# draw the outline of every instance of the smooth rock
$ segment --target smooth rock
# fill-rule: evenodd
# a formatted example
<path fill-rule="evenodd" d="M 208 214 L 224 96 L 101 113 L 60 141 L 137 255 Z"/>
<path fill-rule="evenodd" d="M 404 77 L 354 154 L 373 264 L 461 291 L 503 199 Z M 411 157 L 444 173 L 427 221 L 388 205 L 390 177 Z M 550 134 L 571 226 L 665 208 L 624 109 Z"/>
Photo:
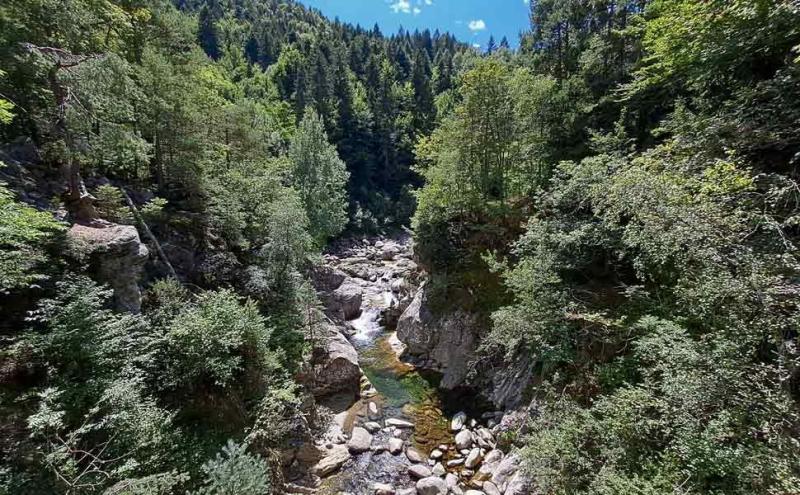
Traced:
<path fill-rule="evenodd" d="M 369 450 L 372 442 L 372 435 L 365 429 L 361 427 L 354 427 L 351 437 L 347 445 L 350 452 L 357 453 L 361 453 Z"/>
<path fill-rule="evenodd" d="M 406 448 L 406 457 L 413 463 L 422 463 L 425 459 L 423 455 L 416 449 L 412 447 Z"/>
<path fill-rule="evenodd" d="M 473 441 L 472 434 L 469 430 L 462 430 L 456 435 L 455 440 L 456 446 L 459 450 L 463 450 L 468 449 L 472 446 Z"/>
<path fill-rule="evenodd" d="M 333 448 L 327 451 L 322 459 L 317 462 L 309 471 L 314 475 L 324 477 L 329 475 L 336 471 L 346 462 L 351 458 L 350 454 L 346 445 L 335 445 Z"/>
<path fill-rule="evenodd" d="M 445 481 L 448 488 L 452 490 L 452 488 L 457 486 L 458 484 L 458 478 L 455 474 L 451 473 L 447 473 L 445 477 Z"/>
<path fill-rule="evenodd" d="M 463 427 L 467 420 L 467 415 L 463 412 L 459 412 L 452 418 L 450 426 L 451 431 L 455 432 L 460 431 Z"/>
<path fill-rule="evenodd" d="M 513 453 L 506 456 L 499 464 L 492 475 L 491 482 L 498 486 L 502 486 L 506 483 L 511 480 L 518 470 L 520 461 L 516 454 Z"/>
<path fill-rule="evenodd" d="M 456 458 L 458 459 L 454 459 L 447 461 L 447 466 L 450 467 L 456 467 L 461 465 L 465 462 L 463 458 Z"/>
<path fill-rule="evenodd" d="M 444 466 L 440 463 L 437 462 L 433 467 L 431 470 L 432 474 L 438 476 L 442 477 L 446 474 L 446 470 Z"/>
<path fill-rule="evenodd" d="M 333 299 L 340 316 L 344 320 L 350 320 L 359 316 L 361 309 L 363 294 L 363 289 L 356 283 L 350 279 L 341 284 L 342 285 L 333 291 Z"/>
<path fill-rule="evenodd" d="M 392 426 L 398 428 L 411 429 L 415 428 L 413 423 L 395 418 L 390 418 L 385 421 L 387 426 Z"/>
<path fill-rule="evenodd" d="M 486 495 L 483 491 L 477 490 L 471 489 L 473 490 L 467 490 L 465 493 L 464 491 L 464 495 Z"/>
<path fill-rule="evenodd" d="M 374 420 L 379 418 L 379 411 L 378 407 L 376 403 L 371 401 L 368 405 L 368 416 L 372 419 Z"/>
<path fill-rule="evenodd" d="M 371 422 L 364 423 L 363 427 L 369 431 L 371 433 L 375 433 L 381 430 L 381 427 L 379 423 L 373 421 Z"/>
<path fill-rule="evenodd" d="M 445 482 L 442 478 L 432 476 L 425 478 L 419 480 L 416 485 L 417 493 L 419 495 L 446 495 L 448 491 L 448 488 Z"/>
<path fill-rule="evenodd" d="M 444 454 L 442 451 L 437 448 L 438 449 L 435 449 L 431 452 L 430 457 L 431 459 L 438 460 L 442 458 Z"/>
<path fill-rule="evenodd" d="M 427 467 L 421 464 L 414 464 L 407 468 L 408 473 L 411 477 L 415 479 L 419 479 L 426 478 L 432 476 L 431 470 Z"/>
<path fill-rule="evenodd" d="M 402 450 L 404 445 L 404 441 L 399 438 L 391 438 L 389 441 L 389 452 L 394 455 L 398 455 Z"/>
<path fill-rule="evenodd" d="M 488 481 L 483 484 L 482 489 L 485 493 L 487 495 L 503 495 L 495 484 L 489 481 Z"/>
<path fill-rule="evenodd" d="M 465 468 L 471 469 L 477 467 L 480 463 L 482 459 L 482 455 L 481 454 L 480 449 L 474 448 L 469 454 L 465 462 Z"/>

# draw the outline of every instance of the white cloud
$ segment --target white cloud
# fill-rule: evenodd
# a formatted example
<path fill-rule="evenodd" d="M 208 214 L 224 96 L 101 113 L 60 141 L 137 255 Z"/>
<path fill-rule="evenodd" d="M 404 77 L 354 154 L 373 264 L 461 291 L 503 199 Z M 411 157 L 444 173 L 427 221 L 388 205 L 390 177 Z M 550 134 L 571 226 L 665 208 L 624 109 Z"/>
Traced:
<path fill-rule="evenodd" d="M 433 0 L 424 0 L 425 5 L 429 5 L 427 6 L 433 5 Z"/>
<path fill-rule="evenodd" d="M 413 9 L 413 13 L 415 16 L 420 14 L 421 13 L 421 9 L 418 7 L 414 7 Z"/>
<path fill-rule="evenodd" d="M 398 0 L 390 5 L 390 9 L 395 13 L 407 13 L 405 14 L 411 13 L 411 5 L 409 0 Z"/>
<path fill-rule="evenodd" d="M 484 20 L 480 19 L 476 20 L 473 20 L 468 23 L 468 26 L 471 31 L 481 31 L 486 29 L 486 24 Z"/>

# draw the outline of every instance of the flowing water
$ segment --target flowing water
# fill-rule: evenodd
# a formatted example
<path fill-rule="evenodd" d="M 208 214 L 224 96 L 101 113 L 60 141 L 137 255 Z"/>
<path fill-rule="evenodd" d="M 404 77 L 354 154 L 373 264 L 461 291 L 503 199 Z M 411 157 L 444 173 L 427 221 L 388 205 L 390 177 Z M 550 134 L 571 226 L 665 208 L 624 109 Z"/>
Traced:
<path fill-rule="evenodd" d="M 350 408 L 345 423 L 345 432 L 367 420 L 367 407 L 370 402 L 375 402 L 381 410 L 381 420 L 396 418 L 412 422 L 415 427 L 406 444 L 412 445 L 425 455 L 440 444 L 453 442 L 448 422 L 443 413 L 441 399 L 437 390 L 438 376 L 416 369 L 398 358 L 403 348 L 394 331 L 384 325 L 384 313 L 398 304 L 398 296 L 391 289 L 391 277 L 378 277 L 373 280 L 362 279 L 364 293 L 360 316 L 348 323 L 353 332 L 349 339 L 357 351 L 362 369 L 377 393 L 371 397 L 364 397 Z M 358 455 L 336 475 L 324 481 L 320 491 L 325 494 L 348 493 L 359 495 L 373 493 L 373 482 L 389 483 L 397 487 L 414 486 L 406 471 L 408 462 L 404 455 L 392 455 L 388 452 L 378 450 Z M 402 264 L 392 261 L 383 261 L 387 273 L 394 272 L 393 278 L 412 276 L 397 269 Z M 373 446 L 387 444 L 392 434 L 386 429 L 374 434 Z"/>

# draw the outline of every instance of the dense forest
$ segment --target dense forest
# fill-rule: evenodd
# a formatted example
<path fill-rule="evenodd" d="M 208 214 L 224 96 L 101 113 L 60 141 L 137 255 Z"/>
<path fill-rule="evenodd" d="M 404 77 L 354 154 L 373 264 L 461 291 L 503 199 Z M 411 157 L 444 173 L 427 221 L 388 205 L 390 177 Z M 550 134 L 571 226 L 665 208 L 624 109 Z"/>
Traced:
<path fill-rule="evenodd" d="M 0 16 L 0 494 L 285 494 L 306 446 L 322 436 L 330 420 L 318 394 L 325 327 L 336 320 L 320 290 L 320 272 L 336 245 L 408 229 L 413 232 L 415 265 L 424 281 L 417 295 L 439 322 L 456 313 L 474 317 L 474 340 L 460 387 L 491 402 L 494 379 L 520 365 L 531 373 L 510 391 L 524 424 L 498 432 L 497 448 L 518 453 L 528 483 L 523 490 L 462 470 L 457 486 L 415 485 L 421 494 L 800 494 L 800 258 L 800 4 L 790 0 L 530 0 L 530 27 L 513 51 L 506 40 L 478 51 L 447 33 L 424 31 L 388 33 L 331 20 L 293 0 L 4 0 Z M 454 329 L 433 324 L 424 331 L 438 335 Z"/>

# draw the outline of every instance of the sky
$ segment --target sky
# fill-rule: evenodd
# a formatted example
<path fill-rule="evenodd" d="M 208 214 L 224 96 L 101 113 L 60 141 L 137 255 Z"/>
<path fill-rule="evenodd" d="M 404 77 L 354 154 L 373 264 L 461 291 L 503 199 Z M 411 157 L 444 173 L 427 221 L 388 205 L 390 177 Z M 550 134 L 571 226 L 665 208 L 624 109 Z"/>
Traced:
<path fill-rule="evenodd" d="M 401 26 L 410 31 L 428 29 L 452 33 L 460 40 L 471 44 L 477 48 L 485 48 L 490 35 L 494 35 L 497 43 L 506 35 L 512 47 L 517 47 L 519 42 L 519 33 L 529 27 L 528 0 L 299 0 L 304 4 L 318 9 L 327 17 L 332 19 L 337 17 L 343 22 L 371 28 L 376 22 L 384 34 L 395 34 Z"/>

